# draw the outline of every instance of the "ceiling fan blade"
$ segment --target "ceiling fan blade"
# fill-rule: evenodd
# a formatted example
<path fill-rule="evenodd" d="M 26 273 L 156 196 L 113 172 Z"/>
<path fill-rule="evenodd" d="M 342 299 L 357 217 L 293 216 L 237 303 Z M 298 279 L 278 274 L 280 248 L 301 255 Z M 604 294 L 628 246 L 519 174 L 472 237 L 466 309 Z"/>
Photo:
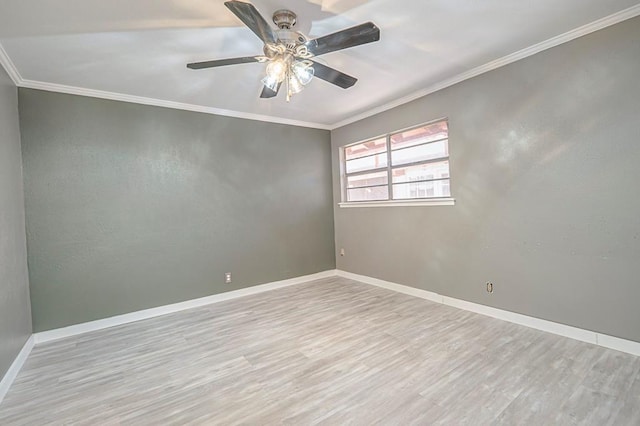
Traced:
<path fill-rule="evenodd" d="M 239 57 L 237 58 L 233 58 L 192 63 L 187 64 L 187 68 L 194 69 L 201 69 L 231 65 L 246 63 L 261 62 L 261 57 Z"/>
<path fill-rule="evenodd" d="M 315 39 L 308 41 L 305 45 L 310 53 L 317 56 L 327 53 L 380 40 L 380 30 L 371 21 L 363 24 Z"/>
<path fill-rule="evenodd" d="M 260 98 L 271 98 L 275 97 L 278 93 L 282 83 L 279 83 L 275 91 L 274 91 L 264 85 L 261 93 Z"/>
<path fill-rule="evenodd" d="M 346 89 L 354 85 L 357 81 L 357 79 L 351 76 L 346 74 L 327 66 L 314 61 L 310 61 L 314 69 L 314 76 L 321 79 L 338 86 L 344 89 Z"/>
<path fill-rule="evenodd" d="M 276 38 L 273 29 L 252 4 L 238 1 L 226 1 L 225 6 L 230 10 L 248 27 L 265 43 L 276 43 Z"/>

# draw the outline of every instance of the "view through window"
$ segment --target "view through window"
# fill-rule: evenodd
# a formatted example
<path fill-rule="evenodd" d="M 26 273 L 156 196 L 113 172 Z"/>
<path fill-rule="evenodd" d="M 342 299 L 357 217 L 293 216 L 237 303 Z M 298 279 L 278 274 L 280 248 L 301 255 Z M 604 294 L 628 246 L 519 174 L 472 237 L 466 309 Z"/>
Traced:
<path fill-rule="evenodd" d="M 448 148 L 448 120 L 441 120 L 433 123 L 391 134 L 376 139 L 347 146 L 344 148 L 345 194 L 347 202 L 425 199 L 450 197 L 449 153 Z"/>

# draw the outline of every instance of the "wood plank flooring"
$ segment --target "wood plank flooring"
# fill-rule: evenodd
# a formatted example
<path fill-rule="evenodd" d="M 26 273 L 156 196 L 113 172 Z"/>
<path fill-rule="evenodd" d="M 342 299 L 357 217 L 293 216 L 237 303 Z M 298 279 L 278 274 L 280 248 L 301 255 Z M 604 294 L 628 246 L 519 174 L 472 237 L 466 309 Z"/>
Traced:
<path fill-rule="evenodd" d="M 475 425 L 496 424 L 519 425 L 640 425 L 640 358 L 340 278 L 329 278 L 36 346 L 0 407 L 0 425 L 76 424 L 81 425 L 249 424 L 402 425 L 408 424 Z"/>

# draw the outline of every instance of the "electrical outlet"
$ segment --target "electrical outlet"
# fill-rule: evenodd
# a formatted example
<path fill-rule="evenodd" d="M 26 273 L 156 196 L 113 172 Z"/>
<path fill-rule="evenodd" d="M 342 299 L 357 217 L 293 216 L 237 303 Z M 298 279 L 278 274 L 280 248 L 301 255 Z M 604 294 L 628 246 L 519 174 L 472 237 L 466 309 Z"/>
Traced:
<path fill-rule="evenodd" d="M 491 282 L 487 282 L 486 285 L 486 291 L 489 293 L 493 293 L 493 283 Z"/>
<path fill-rule="evenodd" d="M 340 250 L 340 256 L 345 256 L 345 250 L 346 249 L 342 248 Z"/>
<path fill-rule="evenodd" d="M 232 282 L 231 272 L 226 272 L 225 275 L 225 284 L 228 284 Z"/>

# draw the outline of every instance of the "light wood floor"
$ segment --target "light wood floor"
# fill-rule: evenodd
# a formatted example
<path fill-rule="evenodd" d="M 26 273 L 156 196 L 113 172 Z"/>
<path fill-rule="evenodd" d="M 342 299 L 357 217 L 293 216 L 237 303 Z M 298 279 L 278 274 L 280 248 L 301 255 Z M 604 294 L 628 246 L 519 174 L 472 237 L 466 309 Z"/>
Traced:
<path fill-rule="evenodd" d="M 0 425 L 76 424 L 89 425 L 115 424 L 148 425 L 181 424 L 403 424 L 519 424 L 550 425 L 555 424 L 640 425 L 640 358 L 549 334 L 340 278 L 330 278 L 36 346 L 0 408 Z"/>

